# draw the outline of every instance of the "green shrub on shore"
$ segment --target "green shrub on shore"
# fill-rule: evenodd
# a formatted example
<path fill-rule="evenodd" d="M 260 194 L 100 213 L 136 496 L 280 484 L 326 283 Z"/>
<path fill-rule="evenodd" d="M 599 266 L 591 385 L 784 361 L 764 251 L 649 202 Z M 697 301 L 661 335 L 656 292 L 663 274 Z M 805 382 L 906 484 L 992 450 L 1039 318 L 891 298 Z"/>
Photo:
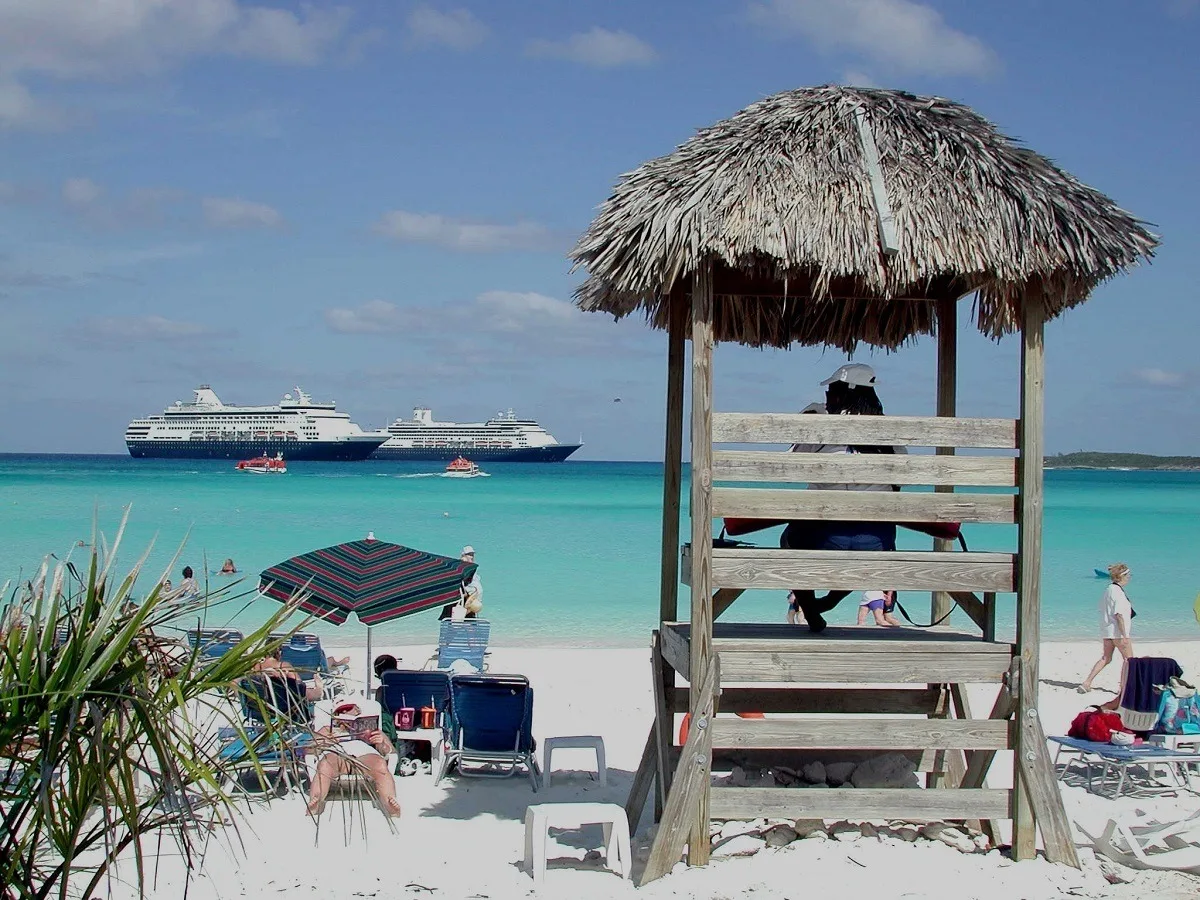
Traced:
<path fill-rule="evenodd" d="M 0 625 L 0 898 L 92 897 L 121 856 L 120 880 L 144 888 L 160 839 L 171 839 L 189 867 L 198 862 L 197 850 L 213 823 L 226 819 L 235 798 L 217 766 L 217 726 L 231 726 L 246 738 L 231 684 L 250 673 L 271 647 L 269 633 L 282 631 L 294 608 L 285 606 L 218 660 L 201 660 L 172 639 L 180 623 L 211 617 L 219 605 L 236 600 L 234 585 L 200 598 L 175 596 L 161 590 L 161 580 L 135 605 L 130 597 L 147 557 L 143 555 L 126 575 L 113 571 L 121 533 L 109 549 L 96 534 L 83 572 L 70 561 L 47 558 L 36 577 L 2 593 L 7 602 Z M 247 740 L 251 762 L 256 765 L 253 741 Z"/>

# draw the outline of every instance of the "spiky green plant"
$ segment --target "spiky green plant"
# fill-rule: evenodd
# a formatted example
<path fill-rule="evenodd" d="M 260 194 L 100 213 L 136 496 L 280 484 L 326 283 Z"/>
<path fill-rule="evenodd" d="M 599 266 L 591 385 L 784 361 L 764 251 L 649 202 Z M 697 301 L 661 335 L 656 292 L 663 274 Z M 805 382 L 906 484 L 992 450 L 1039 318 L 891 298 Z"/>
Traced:
<path fill-rule="evenodd" d="M 203 828 L 228 817 L 236 796 L 218 765 L 216 727 L 226 724 L 247 738 L 231 687 L 251 671 L 273 645 L 268 635 L 283 630 L 293 607 L 284 605 L 219 660 L 201 660 L 172 639 L 181 626 L 213 615 L 214 608 L 238 599 L 231 587 L 199 598 L 174 596 L 161 589 L 161 578 L 136 605 L 130 598 L 149 551 L 123 576 L 113 570 L 124 522 L 111 548 L 96 534 L 83 573 L 69 561 L 46 559 L 37 577 L 2 593 L 9 598 L 0 633 L 0 898 L 91 897 L 120 857 L 131 860 L 133 880 L 143 889 L 148 875 L 149 838 L 172 838 L 189 868 L 196 864 Z M 249 761 L 256 766 L 255 741 L 246 739 Z"/>

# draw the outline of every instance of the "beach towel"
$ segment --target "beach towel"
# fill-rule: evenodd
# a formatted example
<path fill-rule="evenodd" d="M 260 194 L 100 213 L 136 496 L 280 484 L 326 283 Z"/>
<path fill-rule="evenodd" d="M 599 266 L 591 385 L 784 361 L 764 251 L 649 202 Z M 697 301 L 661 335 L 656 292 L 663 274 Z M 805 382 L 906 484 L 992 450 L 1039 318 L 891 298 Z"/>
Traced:
<path fill-rule="evenodd" d="M 1184 672 L 1173 658 L 1153 657 L 1130 658 L 1126 664 L 1125 687 L 1117 711 L 1125 727 L 1136 732 L 1148 732 L 1154 729 L 1159 719 L 1160 697 L 1154 686 L 1168 684 L 1172 678 L 1180 678 Z"/>

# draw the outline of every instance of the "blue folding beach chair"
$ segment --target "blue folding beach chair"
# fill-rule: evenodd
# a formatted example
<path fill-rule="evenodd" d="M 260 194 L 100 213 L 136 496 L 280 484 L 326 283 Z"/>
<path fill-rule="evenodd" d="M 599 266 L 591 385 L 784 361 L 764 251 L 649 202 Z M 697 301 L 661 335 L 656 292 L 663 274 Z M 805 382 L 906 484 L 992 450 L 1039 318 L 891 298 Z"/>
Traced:
<path fill-rule="evenodd" d="M 244 639 L 243 633 L 233 629 L 192 629 L 187 632 L 188 642 L 192 648 L 202 656 L 211 659 L 219 658 Z"/>
<path fill-rule="evenodd" d="M 490 637 L 490 621 L 479 619 L 468 619 L 460 621 L 447 620 L 441 620 L 437 653 L 429 662 L 435 662 L 436 669 L 449 669 L 456 661 L 461 660 L 472 666 L 478 671 L 485 671 L 488 642 Z"/>
<path fill-rule="evenodd" d="M 508 777 L 524 767 L 535 793 L 539 786 L 540 777 L 534 753 L 536 748 L 532 734 L 533 692 L 526 677 L 518 675 L 465 674 L 452 676 L 449 722 L 449 748 L 443 759 L 435 784 L 455 765 L 463 776 Z"/>
<path fill-rule="evenodd" d="M 303 685 L 294 679 L 259 675 L 241 679 L 239 700 L 245 725 L 241 733 L 234 729 L 221 729 L 225 742 L 218 751 L 217 760 L 220 769 L 231 785 L 244 788 L 243 778 L 250 772 L 276 770 L 276 785 L 285 791 L 300 782 L 301 762 L 305 746 L 311 741 L 312 710 L 303 693 Z M 252 747 L 257 762 L 250 756 Z"/>
<path fill-rule="evenodd" d="M 392 716 L 406 706 L 414 709 L 431 705 L 437 710 L 438 720 L 442 722 L 450 704 L 450 676 L 448 672 L 433 670 L 397 670 L 384 671 L 380 676 L 381 688 L 378 698 L 384 710 Z"/>
<path fill-rule="evenodd" d="M 311 680 L 314 674 L 319 674 L 323 677 L 337 677 L 344 675 L 347 667 L 343 666 L 331 669 L 328 663 L 327 653 L 321 644 L 319 636 L 313 633 L 297 632 L 289 637 L 280 647 L 280 659 L 294 667 L 304 680 Z M 286 636 L 282 634 L 270 634 L 269 640 L 283 640 Z"/>

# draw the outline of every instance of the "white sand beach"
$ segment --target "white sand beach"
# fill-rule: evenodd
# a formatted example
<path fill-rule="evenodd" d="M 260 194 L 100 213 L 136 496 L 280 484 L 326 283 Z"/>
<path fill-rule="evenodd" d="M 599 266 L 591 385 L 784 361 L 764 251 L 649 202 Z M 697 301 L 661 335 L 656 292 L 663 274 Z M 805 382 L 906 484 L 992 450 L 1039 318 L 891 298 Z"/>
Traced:
<path fill-rule="evenodd" d="M 365 830 L 352 802 L 332 799 L 316 829 L 298 793 L 250 806 L 234 828 L 217 828 L 187 892 L 195 900 L 241 897 L 515 897 L 531 895 L 573 897 L 685 897 L 742 900 L 809 896 L 972 898 L 1140 897 L 1177 898 L 1200 896 L 1200 877 L 1123 869 L 1129 883 L 1109 884 L 1087 850 L 1083 872 L 1037 860 L 1015 864 L 997 852 L 965 854 L 937 842 L 860 837 L 854 840 L 801 840 L 745 858 L 714 859 L 706 868 L 677 867 L 674 873 L 640 890 L 584 856 L 599 843 L 599 830 L 561 833 L 544 884 L 537 889 L 522 863 L 525 807 L 531 803 L 585 800 L 624 803 L 652 718 L 648 650 L 493 649 L 491 671 L 525 673 L 535 688 L 534 733 L 540 741 L 555 735 L 601 734 L 608 757 L 608 785 L 601 788 L 588 774 L 592 756 L 586 751 L 556 751 L 553 782 L 535 795 L 524 777 L 496 780 L 450 776 L 435 788 L 428 774 L 396 779 L 404 812 L 393 830 L 375 807 L 365 809 Z M 1086 703 L 1110 699 L 1120 672 L 1115 663 L 1097 680 L 1098 689 L 1085 698 L 1074 690 L 1100 649 L 1098 642 L 1044 644 L 1042 655 L 1041 711 L 1047 734 L 1061 734 Z M 1063 787 L 1068 814 L 1085 831 L 1096 834 L 1117 810 L 1141 809 L 1176 818 L 1200 808 L 1200 796 L 1187 792 L 1111 800 L 1070 785 Z M 172 846 L 165 842 L 148 875 L 152 897 L 183 897 L 186 870 Z M 1138 644 L 1137 654 L 1173 656 L 1190 675 L 1200 675 L 1200 641 Z M 397 653 L 407 665 L 421 665 L 430 647 L 383 647 L 374 650 Z M 649 809 L 635 838 L 635 873 L 644 862 L 651 820 Z M 993 786 L 1004 787 L 1010 766 L 1001 753 L 994 767 Z M 993 698 L 983 689 L 970 696 L 977 717 L 989 709 Z M 113 897 L 134 896 L 130 885 L 113 882 Z M 362 674 L 365 660 L 361 648 L 354 652 L 354 670 Z M 118 876 L 132 877 L 132 863 L 126 863 Z"/>

